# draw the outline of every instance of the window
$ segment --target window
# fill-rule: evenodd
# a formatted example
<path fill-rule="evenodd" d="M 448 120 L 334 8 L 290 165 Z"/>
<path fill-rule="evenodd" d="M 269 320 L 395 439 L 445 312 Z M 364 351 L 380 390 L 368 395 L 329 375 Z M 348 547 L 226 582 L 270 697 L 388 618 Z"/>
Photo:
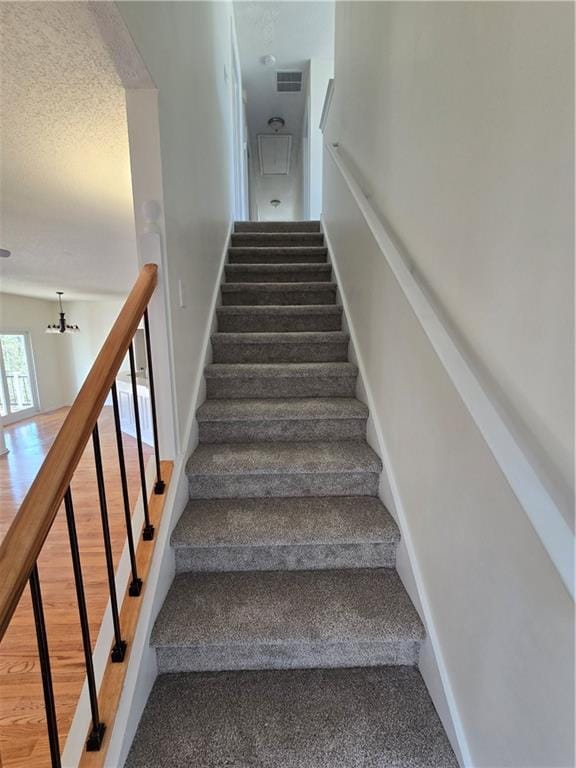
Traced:
<path fill-rule="evenodd" d="M 30 341 L 27 333 L 12 333 L 8 334 L 0 334 L 0 415 L 5 423 L 26 417 L 37 411 L 36 383 L 34 373 Z"/>

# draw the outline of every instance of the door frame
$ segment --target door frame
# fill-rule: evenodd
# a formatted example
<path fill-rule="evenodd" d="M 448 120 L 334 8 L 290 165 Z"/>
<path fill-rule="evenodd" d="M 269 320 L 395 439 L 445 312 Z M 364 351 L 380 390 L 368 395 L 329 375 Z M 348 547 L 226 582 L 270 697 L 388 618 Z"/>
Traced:
<path fill-rule="evenodd" d="M 232 17 L 230 25 L 231 61 L 231 81 L 230 85 L 231 95 L 232 129 L 232 155 L 234 198 L 234 220 L 245 220 L 249 219 L 248 189 L 249 179 L 248 174 L 247 137 L 245 127 L 245 112 L 242 88 L 242 77 L 234 21 Z"/>

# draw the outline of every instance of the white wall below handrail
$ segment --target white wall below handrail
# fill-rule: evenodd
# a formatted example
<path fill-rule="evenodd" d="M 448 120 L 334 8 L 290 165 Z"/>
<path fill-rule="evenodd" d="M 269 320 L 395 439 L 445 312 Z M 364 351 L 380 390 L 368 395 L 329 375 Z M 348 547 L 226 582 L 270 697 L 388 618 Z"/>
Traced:
<path fill-rule="evenodd" d="M 575 537 L 559 508 L 531 463 L 522 447 L 498 411 L 469 360 L 465 356 L 406 262 L 380 218 L 345 163 L 337 147 L 326 142 L 326 149 L 345 181 L 383 255 L 458 393 L 491 451 L 507 481 L 524 510 L 571 596 L 575 597 L 574 571 Z"/>

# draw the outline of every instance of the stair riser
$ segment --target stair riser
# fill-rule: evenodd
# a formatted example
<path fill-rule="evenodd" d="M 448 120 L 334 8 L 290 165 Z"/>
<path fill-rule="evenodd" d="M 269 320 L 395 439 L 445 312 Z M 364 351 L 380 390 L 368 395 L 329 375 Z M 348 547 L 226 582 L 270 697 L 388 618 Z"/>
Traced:
<path fill-rule="evenodd" d="M 175 551 L 177 572 L 222 572 L 245 571 L 296 570 L 309 570 L 361 568 L 394 568 L 396 559 L 396 544 L 366 543 L 353 544 L 275 545 L 271 546 L 201 547 L 188 548 L 178 547 Z"/>
<path fill-rule="evenodd" d="M 291 669 L 382 666 L 387 665 L 413 665 L 418 663 L 420 641 L 338 642 L 295 643 L 281 640 L 275 643 L 233 644 L 215 647 L 208 646 L 156 648 L 159 673 L 173 673 L 191 671 L 221 671 L 251 669 Z"/>
<path fill-rule="evenodd" d="M 324 473 L 257 474 L 227 475 L 189 475 L 190 499 L 286 497 L 331 496 L 377 496 L 379 474 L 366 472 Z"/>
<path fill-rule="evenodd" d="M 257 315 L 247 310 L 245 314 L 239 315 L 228 315 L 224 313 L 218 312 L 218 332 L 304 332 L 327 331 L 340 331 L 342 326 L 341 313 L 333 314 L 321 314 L 315 315 L 309 314 L 297 315 L 265 314 Z"/>
<path fill-rule="evenodd" d="M 327 261 L 327 249 L 323 247 L 303 248 L 242 248 L 238 247 L 229 249 L 229 264 L 266 264 L 313 263 L 323 263 Z"/>
<path fill-rule="evenodd" d="M 285 377 L 235 378 L 206 378 L 207 396 L 210 399 L 224 398 L 228 399 L 255 398 L 334 397 L 355 397 L 356 375 L 349 377 L 307 377 L 303 378 Z"/>
<path fill-rule="evenodd" d="M 320 233 L 320 223 L 317 221 L 288 221 L 286 222 L 236 222 L 234 228 L 235 233 L 250 232 L 305 232 Z"/>
<path fill-rule="evenodd" d="M 270 441 L 307 441 L 324 440 L 328 441 L 347 440 L 364 440 L 366 436 L 366 419 L 320 419 L 318 420 L 288 420 L 243 422 L 235 421 L 199 422 L 199 439 L 201 443 L 235 443 Z"/>
<path fill-rule="evenodd" d="M 288 343 L 229 343 L 220 339 L 212 340 L 213 357 L 214 363 L 264 363 L 333 362 L 345 362 L 348 358 L 348 341 L 314 343 L 307 343 L 295 341 Z"/>
<path fill-rule="evenodd" d="M 332 287 L 325 287 L 319 286 L 312 290 L 300 290 L 296 283 L 294 288 L 290 287 L 280 291 L 251 287 L 244 284 L 240 287 L 222 291 L 222 305 L 227 306 L 245 306 L 250 305 L 254 306 L 273 305 L 279 306 L 294 305 L 314 305 L 335 304 L 336 298 L 336 289 Z"/>
<path fill-rule="evenodd" d="M 296 266 L 292 269 L 288 270 L 263 270 L 265 269 L 251 270 L 243 269 L 241 265 L 234 265 L 226 268 L 226 277 L 229 282 L 258 283 L 267 283 L 274 282 L 285 283 L 290 282 L 294 283 L 307 282 L 331 282 L 331 268 L 328 264 L 324 267 L 302 270 Z"/>
<path fill-rule="evenodd" d="M 322 233 L 278 233 L 274 234 L 262 233 L 233 233 L 231 236 L 231 243 L 232 247 L 303 247 L 309 246 L 320 247 L 324 245 L 324 239 Z"/>

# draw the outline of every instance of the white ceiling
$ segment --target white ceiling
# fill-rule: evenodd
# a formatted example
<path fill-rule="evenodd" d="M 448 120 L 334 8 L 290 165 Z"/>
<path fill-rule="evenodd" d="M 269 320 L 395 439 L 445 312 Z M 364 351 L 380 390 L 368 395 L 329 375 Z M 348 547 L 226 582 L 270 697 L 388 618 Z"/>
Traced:
<path fill-rule="evenodd" d="M 295 153 L 300 142 L 305 101 L 305 89 L 300 93 L 276 93 L 275 72 L 279 69 L 307 70 L 309 60 L 313 58 L 333 59 L 334 31 L 334 2 L 325 1 L 315 2 L 252 2 L 240 0 L 234 4 L 236 27 L 243 83 L 247 98 L 247 117 L 251 143 L 254 152 L 257 134 L 271 132 L 267 124 L 269 118 L 276 115 L 285 118 L 286 126 L 282 132 L 294 134 Z M 276 63 L 272 67 L 262 66 L 260 58 L 270 53 L 276 57 Z"/>
<path fill-rule="evenodd" d="M 118 72 L 118 51 L 111 51 L 101 35 L 116 26 L 112 3 L 58 2 L 0 2 L 1 46 L 1 116 L 0 247 L 12 250 L 12 258 L 0 260 L 0 289 L 5 292 L 52 298 L 55 290 L 66 290 L 67 299 L 126 293 L 134 279 L 137 268 L 124 88 Z M 131 82 L 140 81 L 136 65 Z"/>

